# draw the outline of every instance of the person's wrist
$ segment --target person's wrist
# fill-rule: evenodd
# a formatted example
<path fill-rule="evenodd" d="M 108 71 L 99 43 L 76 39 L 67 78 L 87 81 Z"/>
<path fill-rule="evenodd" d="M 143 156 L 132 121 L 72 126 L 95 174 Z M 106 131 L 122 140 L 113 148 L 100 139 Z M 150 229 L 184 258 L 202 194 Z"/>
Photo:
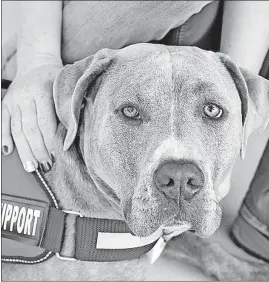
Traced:
<path fill-rule="evenodd" d="M 224 44 L 222 44 L 220 50 L 220 52 L 224 53 L 230 57 L 237 65 L 246 69 L 256 74 L 258 74 L 260 71 L 262 65 L 263 59 L 259 58 L 259 54 L 254 54 L 251 56 L 236 46 L 231 47 Z"/>
<path fill-rule="evenodd" d="M 35 54 L 23 55 L 21 60 L 18 56 L 17 63 L 17 76 L 23 74 L 27 73 L 32 70 L 46 65 L 54 66 L 56 68 L 62 68 L 63 64 L 62 59 L 58 56 L 53 54 L 45 53 L 37 53 Z"/>

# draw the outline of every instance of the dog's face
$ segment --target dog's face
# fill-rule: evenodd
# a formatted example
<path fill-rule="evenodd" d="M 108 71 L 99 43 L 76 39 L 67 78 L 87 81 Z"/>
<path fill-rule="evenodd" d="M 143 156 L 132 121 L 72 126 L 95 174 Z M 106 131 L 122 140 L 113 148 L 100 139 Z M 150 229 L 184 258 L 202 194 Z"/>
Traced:
<path fill-rule="evenodd" d="M 200 236 L 210 236 L 220 224 L 221 212 L 218 202 L 224 195 L 218 188 L 233 165 L 239 153 L 243 139 L 242 126 L 242 102 L 233 79 L 219 59 L 195 48 L 183 49 L 178 47 L 158 48 L 145 52 L 143 47 L 129 47 L 121 51 L 120 56 L 115 56 L 112 62 L 87 91 L 84 113 L 83 151 L 85 164 L 101 182 L 100 189 L 115 203 L 119 205 L 132 232 L 139 236 L 148 236 L 161 227 L 175 227 L 188 223 Z"/>

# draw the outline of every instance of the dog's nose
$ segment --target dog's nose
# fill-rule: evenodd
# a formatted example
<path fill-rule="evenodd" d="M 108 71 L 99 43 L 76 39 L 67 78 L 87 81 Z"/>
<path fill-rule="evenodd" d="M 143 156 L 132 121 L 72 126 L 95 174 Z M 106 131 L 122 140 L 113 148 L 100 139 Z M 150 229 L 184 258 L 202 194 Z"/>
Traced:
<path fill-rule="evenodd" d="M 195 163 L 191 162 L 179 161 L 171 161 L 159 166 L 155 172 L 154 178 L 155 184 L 159 190 L 161 190 L 168 198 L 177 199 L 180 195 L 184 200 L 189 200 L 203 187 L 204 183 L 204 176 L 202 172 Z"/>

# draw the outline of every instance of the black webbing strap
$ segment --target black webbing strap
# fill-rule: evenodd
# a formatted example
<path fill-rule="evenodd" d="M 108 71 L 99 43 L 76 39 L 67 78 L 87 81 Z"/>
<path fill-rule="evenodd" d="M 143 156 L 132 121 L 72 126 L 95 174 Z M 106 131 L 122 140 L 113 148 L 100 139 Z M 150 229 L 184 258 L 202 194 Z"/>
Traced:
<path fill-rule="evenodd" d="M 125 222 L 118 220 L 99 219 L 93 218 L 82 218 L 78 217 L 76 223 L 76 241 L 75 258 L 78 260 L 103 262 L 114 261 L 128 260 L 138 258 L 145 254 L 153 248 L 157 241 L 153 242 L 150 244 L 143 246 L 134 248 L 122 249 L 96 249 L 97 242 L 98 232 L 121 233 L 130 233 L 130 230 L 125 223 Z"/>
<path fill-rule="evenodd" d="M 46 224 L 42 240 L 40 246 L 41 247 L 47 250 L 51 251 L 55 253 L 59 253 L 61 250 L 62 245 L 64 237 L 65 223 L 65 218 L 66 214 L 60 210 L 57 209 L 53 207 L 50 207 L 47 220 L 47 224 Z"/>
<path fill-rule="evenodd" d="M 91 218 L 86 218 L 77 216 L 76 221 L 75 246 L 75 253 L 74 258 L 78 260 L 87 261 L 107 262 L 127 260 L 138 258 L 150 251 L 154 246 L 156 244 L 157 240 L 147 245 L 135 248 L 119 249 L 98 249 L 97 246 L 98 232 L 107 233 L 130 233 L 130 230 L 125 222 L 118 220 Z M 41 247 L 56 253 L 60 253 L 64 236 L 64 231 L 65 213 L 62 211 L 51 207 Z"/>

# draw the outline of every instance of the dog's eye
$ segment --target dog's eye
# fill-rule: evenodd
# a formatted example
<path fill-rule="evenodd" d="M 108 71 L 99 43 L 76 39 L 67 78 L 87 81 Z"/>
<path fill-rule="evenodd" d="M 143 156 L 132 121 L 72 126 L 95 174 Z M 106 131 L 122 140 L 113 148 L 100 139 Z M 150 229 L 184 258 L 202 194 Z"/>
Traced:
<path fill-rule="evenodd" d="M 138 119 L 140 118 L 139 113 L 135 107 L 131 106 L 125 106 L 127 107 L 123 107 L 122 110 L 123 115 L 129 118 L 134 119 Z"/>
<path fill-rule="evenodd" d="M 216 119 L 220 118 L 222 116 L 223 112 L 222 108 L 220 108 L 220 107 L 216 105 L 211 103 L 212 104 L 208 104 L 204 106 L 204 111 L 205 115 L 211 118 Z"/>

